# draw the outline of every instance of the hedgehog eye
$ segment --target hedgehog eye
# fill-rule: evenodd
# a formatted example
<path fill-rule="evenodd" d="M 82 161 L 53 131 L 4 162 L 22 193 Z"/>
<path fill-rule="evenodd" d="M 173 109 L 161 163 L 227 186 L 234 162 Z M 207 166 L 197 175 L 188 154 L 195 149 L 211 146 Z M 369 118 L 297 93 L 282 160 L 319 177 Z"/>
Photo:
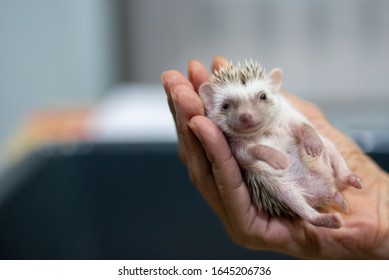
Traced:
<path fill-rule="evenodd" d="M 261 101 L 262 100 L 266 100 L 267 98 L 266 94 L 264 93 L 263 92 L 260 96 Z"/>
<path fill-rule="evenodd" d="M 226 110 L 231 106 L 227 103 L 224 103 L 222 106 L 223 109 Z"/>

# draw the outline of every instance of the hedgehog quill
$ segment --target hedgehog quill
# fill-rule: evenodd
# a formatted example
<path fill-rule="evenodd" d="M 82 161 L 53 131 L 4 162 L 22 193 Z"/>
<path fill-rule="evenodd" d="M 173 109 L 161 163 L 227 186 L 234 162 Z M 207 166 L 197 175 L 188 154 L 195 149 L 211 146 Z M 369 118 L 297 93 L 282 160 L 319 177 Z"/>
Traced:
<path fill-rule="evenodd" d="M 265 212 L 270 216 L 287 216 L 291 218 L 298 216 L 317 227 L 339 228 L 344 224 L 340 215 L 335 211 L 327 211 L 321 214 L 320 210 L 329 205 L 338 205 L 343 211 L 348 212 L 350 208 L 340 192 L 346 187 L 363 188 L 363 182 L 359 177 L 351 172 L 346 163 L 332 142 L 319 134 L 309 120 L 286 100 L 280 93 L 283 73 L 281 69 L 276 68 L 266 74 L 258 62 L 247 60 L 244 64 L 228 65 L 213 73 L 209 81 L 202 84 L 199 90 L 199 94 L 204 104 L 206 114 L 224 133 L 229 143 L 232 152 L 241 167 L 244 179 L 250 191 L 252 199 L 259 209 Z"/>

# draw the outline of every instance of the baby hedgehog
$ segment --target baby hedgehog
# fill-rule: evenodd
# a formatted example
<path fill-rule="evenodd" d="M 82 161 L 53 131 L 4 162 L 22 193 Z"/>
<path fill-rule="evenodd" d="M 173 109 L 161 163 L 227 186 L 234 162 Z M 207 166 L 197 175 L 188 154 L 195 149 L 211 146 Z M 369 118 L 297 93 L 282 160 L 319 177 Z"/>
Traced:
<path fill-rule="evenodd" d="M 282 69 L 276 68 L 266 74 L 258 63 L 252 60 L 244 64 L 230 65 L 220 69 L 213 74 L 209 82 L 203 83 L 199 90 L 199 94 L 204 104 L 207 117 L 217 124 L 224 133 L 229 143 L 232 152 L 241 167 L 244 179 L 251 193 L 253 202 L 270 216 L 286 216 L 291 217 L 298 216 L 312 224 L 319 227 L 340 228 L 343 223 L 339 213 L 320 213 L 316 210 L 333 202 L 347 212 L 349 207 L 339 191 L 348 186 L 360 189 L 364 186 L 362 180 L 351 172 L 344 160 L 332 142 L 320 135 L 309 121 L 280 94 L 282 75 Z"/>

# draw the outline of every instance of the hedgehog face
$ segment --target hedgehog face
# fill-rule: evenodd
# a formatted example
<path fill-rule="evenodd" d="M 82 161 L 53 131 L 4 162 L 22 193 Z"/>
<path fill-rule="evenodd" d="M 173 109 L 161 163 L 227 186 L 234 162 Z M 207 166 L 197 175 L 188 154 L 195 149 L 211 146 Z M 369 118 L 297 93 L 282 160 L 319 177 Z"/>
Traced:
<path fill-rule="evenodd" d="M 203 101 L 207 116 L 215 122 L 227 136 L 248 137 L 264 133 L 269 129 L 273 127 L 279 113 L 281 106 L 278 106 L 279 100 L 278 92 L 279 86 L 274 83 L 281 79 L 276 80 L 277 76 L 282 74 L 281 70 L 276 69 L 271 72 L 268 77 L 264 76 L 262 70 L 254 69 L 244 70 L 245 78 L 242 79 L 243 75 L 239 74 L 239 69 L 236 65 L 234 72 L 227 72 L 232 68 L 223 69 L 216 74 L 224 73 L 222 77 L 217 78 L 213 77 L 209 83 L 204 83 L 200 88 L 199 94 Z M 246 74 L 253 73 L 252 76 Z"/>
<path fill-rule="evenodd" d="M 253 81 L 242 86 L 231 85 L 223 88 L 224 93 L 218 92 L 215 96 L 217 101 L 212 111 L 209 115 L 214 121 L 227 135 L 245 137 L 249 137 L 258 134 L 264 133 L 267 129 L 271 127 L 278 114 L 278 97 L 272 92 L 270 88 L 260 81 L 257 82 Z"/>

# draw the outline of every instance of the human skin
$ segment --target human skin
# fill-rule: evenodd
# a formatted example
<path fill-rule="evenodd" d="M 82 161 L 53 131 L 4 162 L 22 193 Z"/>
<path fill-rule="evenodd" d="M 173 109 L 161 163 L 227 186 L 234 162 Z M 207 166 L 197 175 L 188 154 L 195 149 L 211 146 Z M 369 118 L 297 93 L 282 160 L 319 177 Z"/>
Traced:
<path fill-rule="evenodd" d="M 239 166 L 232 154 L 224 135 L 214 123 L 204 116 L 204 108 L 201 100 L 197 93 L 200 85 L 209 79 L 209 74 L 206 68 L 200 61 L 189 61 L 188 77 L 175 70 L 165 71 L 161 77 L 177 130 L 180 157 L 188 169 L 190 178 L 201 194 L 222 221 L 230 237 L 237 243 L 247 248 L 280 252 L 302 258 L 319 259 L 382 259 L 389 258 L 389 216 L 389 175 L 382 170 L 346 136 L 329 124 L 325 117 L 315 105 L 306 102 L 285 91 L 281 93 L 298 109 L 305 115 L 322 135 L 333 141 L 353 173 L 361 177 L 365 184 L 364 190 L 347 189 L 342 192 L 350 207 L 350 213 L 340 213 L 345 224 L 339 229 L 318 228 L 307 223 L 298 218 L 290 219 L 283 217 L 269 217 L 255 207 L 251 200 L 249 192 L 243 180 Z M 227 63 L 223 57 L 216 57 L 212 64 L 212 71 Z"/>

